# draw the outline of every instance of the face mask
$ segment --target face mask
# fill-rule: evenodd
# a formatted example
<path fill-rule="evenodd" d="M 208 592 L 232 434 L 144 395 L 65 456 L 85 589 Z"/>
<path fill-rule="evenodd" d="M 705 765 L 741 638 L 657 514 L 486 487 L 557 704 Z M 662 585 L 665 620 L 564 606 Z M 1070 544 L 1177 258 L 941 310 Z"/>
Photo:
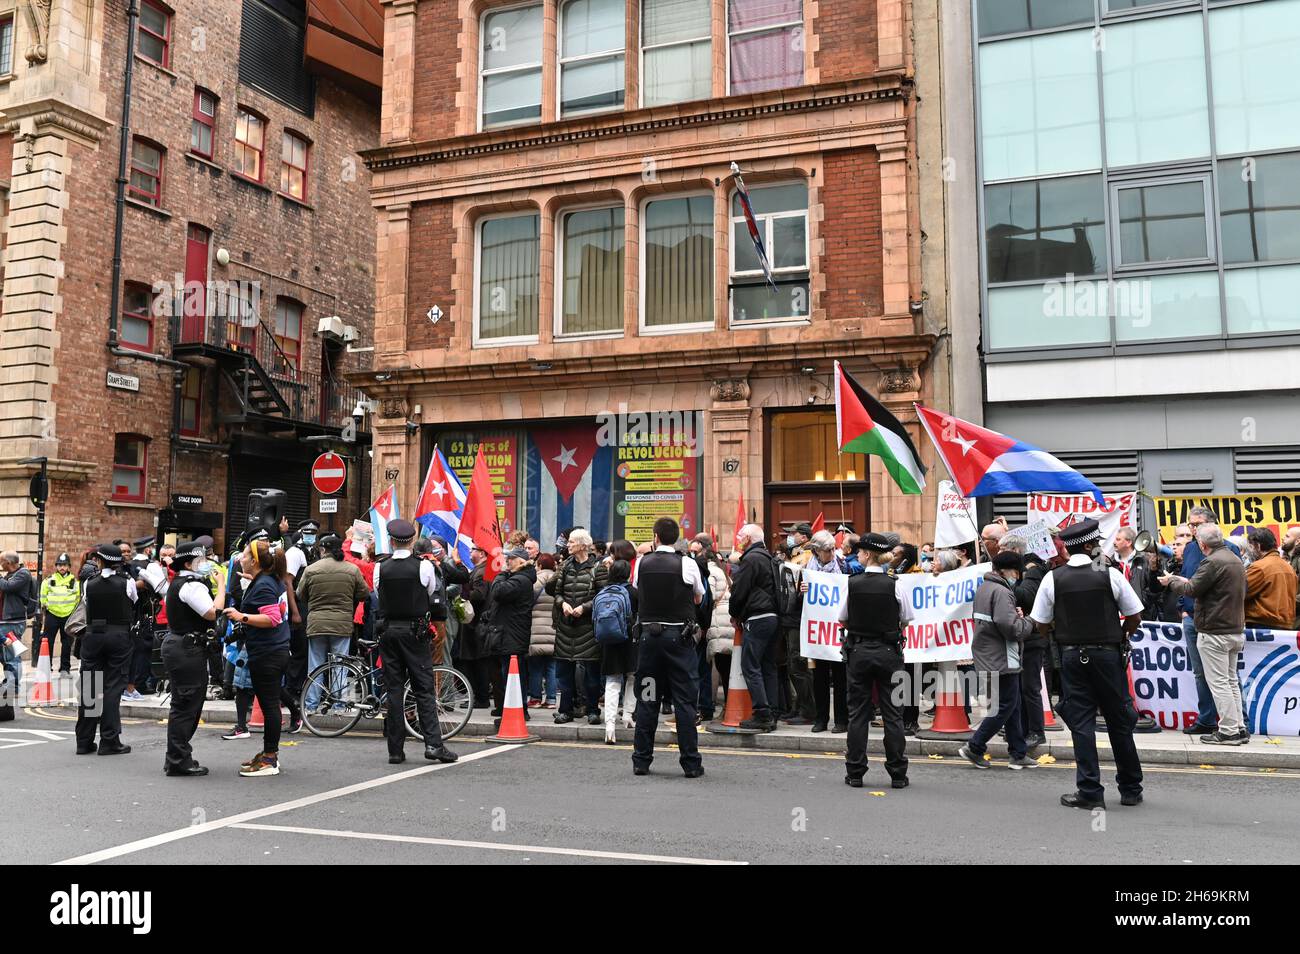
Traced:
<path fill-rule="evenodd" d="M 316 542 L 316 536 L 311 534 L 303 535 L 303 543 L 307 545 L 314 545 Z"/>
<path fill-rule="evenodd" d="M 792 550 L 798 546 L 796 538 L 793 534 L 786 536 L 785 542 L 788 547 L 792 549 Z"/>
<path fill-rule="evenodd" d="M 204 560 L 196 564 L 195 571 L 198 575 L 206 577 L 212 573 L 214 569 L 214 564 L 210 561 Z"/>

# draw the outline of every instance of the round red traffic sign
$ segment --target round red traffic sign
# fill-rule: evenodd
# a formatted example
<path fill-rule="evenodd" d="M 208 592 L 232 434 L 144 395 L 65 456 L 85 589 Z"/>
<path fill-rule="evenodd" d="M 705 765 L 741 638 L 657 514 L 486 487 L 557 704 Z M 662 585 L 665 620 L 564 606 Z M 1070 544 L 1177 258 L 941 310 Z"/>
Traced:
<path fill-rule="evenodd" d="M 330 495 L 338 492 L 345 484 L 347 475 L 346 464 L 343 458 L 330 452 L 318 456 L 311 467 L 311 479 L 316 490 L 323 495 Z"/>

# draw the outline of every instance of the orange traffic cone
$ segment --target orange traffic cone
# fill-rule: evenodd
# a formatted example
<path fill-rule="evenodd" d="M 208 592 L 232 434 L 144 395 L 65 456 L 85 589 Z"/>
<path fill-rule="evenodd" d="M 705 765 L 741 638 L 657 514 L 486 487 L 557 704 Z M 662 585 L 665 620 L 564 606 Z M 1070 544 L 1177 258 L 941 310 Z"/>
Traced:
<path fill-rule="evenodd" d="M 50 650 L 49 639 L 42 637 L 38 663 L 31 688 L 30 698 L 28 704 L 34 706 L 50 706 L 55 704 L 52 682 Z"/>
<path fill-rule="evenodd" d="M 263 728 L 265 723 L 264 718 L 264 714 L 260 706 L 260 702 L 255 695 L 253 709 L 248 722 L 248 728 Z"/>
<path fill-rule="evenodd" d="M 505 699 L 501 721 L 496 735 L 487 737 L 486 741 L 497 743 L 519 744 L 535 742 L 540 740 L 539 736 L 529 734 L 525 719 L 525 714 L 519 669 L 518 656 L 511 655 Z"/>
<path fill-rule="evenodd" d="M 759 734 L 760 730 L 740 728 L 740 722 L 752 718 L 753 711 L 751 695 L 745 682 L 741 665 L 742 630 L 740 626 L 736 626 L 734 636 L 732 657 L 728 680 L 728 688 L 723 716 L 721 720 L 711 722 L 707 728 L 709 732 L 721 734 Z"/>
<path fill-rule="evenodd" d="M 1055 718 L 1046 684 L 1046 678 L 1040 685 L 1040 689 L 1043 711 L 1043 718 L 1044 730 L 1054 732 L 1063 731 L 1063 726 L 1058 723 Z"/>
<path fill-rule="evenodd" d="M 942 739 L 968 739 L 972 731 L 965 709 L 962 694 L 956 678 L 958 674 L 956 667 L 949 663 L 940 663 L 939 673 L 944 689 L 936 694 L 936 701 L 933 724 L 930 728 L 917 733 L 917 738 L 929 740 Z"/>

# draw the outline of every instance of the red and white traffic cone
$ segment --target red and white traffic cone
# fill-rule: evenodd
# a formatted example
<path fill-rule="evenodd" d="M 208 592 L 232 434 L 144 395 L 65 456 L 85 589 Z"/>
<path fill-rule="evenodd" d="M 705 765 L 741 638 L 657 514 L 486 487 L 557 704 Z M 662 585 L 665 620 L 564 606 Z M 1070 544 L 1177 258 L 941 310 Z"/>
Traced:
<path fill-rule="evenodd" d="M 51 706 L 56 704 L 53 693 L 51 662 L 49 639 L 42 637 L 38 662 L 32 684 L 28 704 L 32 706 Z"/>
<path fill-rule="evenodd" d="M 711 722 L 707 728 L 710 733 L 725 734 L 759 734 L 760 730 L 740 728 L 740 723 L 751 718 L 753 713 L 752 698 L 744 678 L 741 663 L 743 637 L 741 626 L 736 626 L 735 631 L 731 664 L 728 679 L 728 688 L 722 719 Z"/>
<path fill-rule="evenodd" d="M 263 711 L 260 706 L 260 701 L 254 695 L 254 705 L 248 723 L 248 728 L 263 728 L 265 723 Z"/>
<path fill-rule="evenodd" d="M 529 734 L 526 722 L 523 696 L 517 656 L 511 655 L 505 698 L 501 721 L 496 735 L 487 737 L 486 741 L 497 743 L 520 744 L 541 741 L 539 736 Z"/>
<path fill-rule="evenodd" d="M 1040 685 L 1041 702 L 1043 709 L 1043 722 L 1045 731 L 1056 732 L 1064 731 L 1063 726 L 1055 720 L 1049 694 L 1047 689 L 1045 673 L 1044 678 Z"/>
<path fill-rule="evenodd" d="M 939 663 L 939 675 L 944 689 L 936 694 L 936 702 L 933 722 L 930 728 L 917 732 L 917 738 L 925 740 L 968 740 L 972 731 L 965 709 L 963 696 L 958 681 L 959 672 L 952 663 Z"/>

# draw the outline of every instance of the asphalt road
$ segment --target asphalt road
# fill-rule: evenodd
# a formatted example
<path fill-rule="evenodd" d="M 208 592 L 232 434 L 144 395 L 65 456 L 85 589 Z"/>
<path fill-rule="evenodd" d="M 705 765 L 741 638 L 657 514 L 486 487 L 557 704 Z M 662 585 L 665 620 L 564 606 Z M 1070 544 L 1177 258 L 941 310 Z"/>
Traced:
<path fill-rule="evenodd" d="M 1062 808 L 1057 797 L 1073 788 L 1073 768 L 1063 763 L 1012 773 L 1001 762 L 985 773 L 953 760 L 912 760 L 910 789 L 893 791 L 881 765 L 875 763 L 860 791 L 844 786 L 842 761 L 827 756 L 705 751 L 706 777 L 685 780 L 671 750 L 660 753 L 648 778 L 632 776 L 629 748 L 549 743 L 506 749 L 476 742 L 454 743 L 462 762 L 437 769 L 411 744 L 406 765 L 388 766 L 383 740 L 372 733 L 324 741 L 306 734 L 285 737 L 280 777 L 245 779 L 237 775 L 237 762 L 253 754 L 258 740 L 222 742 L 219 725 L 201 727 L 195 754 L 214 771 L 204 779 L 174 779 L 163 776 L 164 726 L 136 720 L 123 731 L 134 752 L 122 757 L 76 757 L 67 712 L 47 712 L 0 725 L 0 773 L 8 803 L 47 806 L 42 823 L 0 841 L 0 863 L 90 862 L 131 864 L 450 863 L 525 864 L 616 862 L 825 863 L 1297 863 L 1300 850 L 1293 836 L 1300 772 L 1149 767 L 1146 803 L 1122 809 L 1114 792 L 1103 816 Z"/>

